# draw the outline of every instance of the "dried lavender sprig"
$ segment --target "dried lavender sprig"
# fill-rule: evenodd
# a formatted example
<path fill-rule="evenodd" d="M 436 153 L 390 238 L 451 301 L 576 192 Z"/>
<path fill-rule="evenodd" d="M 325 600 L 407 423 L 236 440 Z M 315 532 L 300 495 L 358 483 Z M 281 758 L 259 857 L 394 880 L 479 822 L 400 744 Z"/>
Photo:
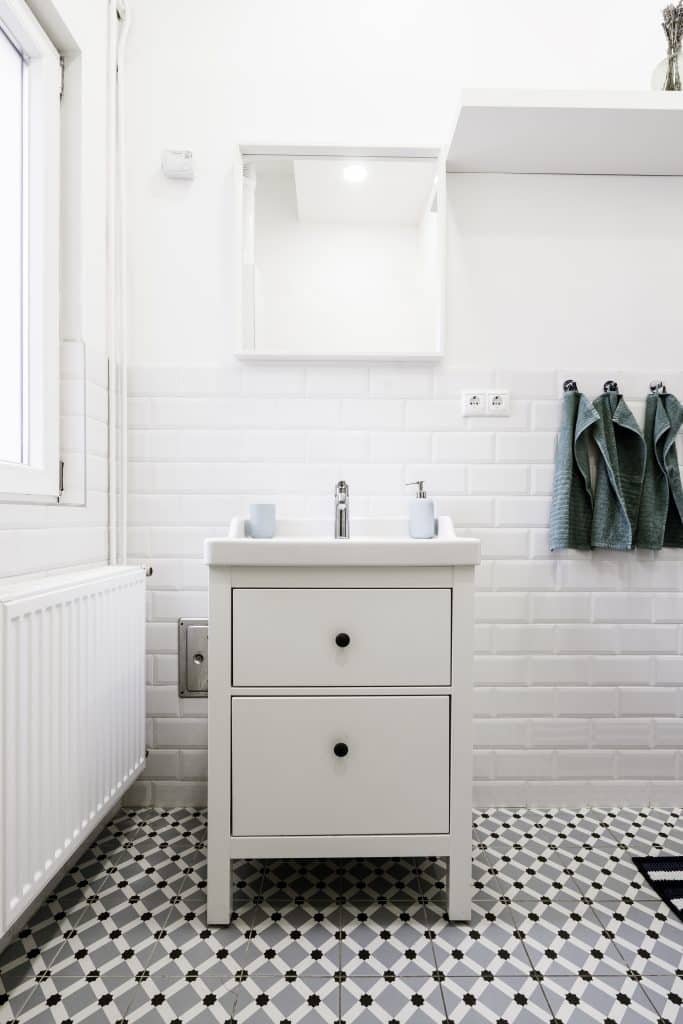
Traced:
<path fill-rule="evenodd" d="M 663 28 L 667 38 L 668 46 L 668 63 L 666 79 L 663 87 L 665 91 L 681 91 L 681 82 L 678 61 L 683 39 L 683 0 L 679 0 L 678 4 L 669 4 L 663 11 Z"/>

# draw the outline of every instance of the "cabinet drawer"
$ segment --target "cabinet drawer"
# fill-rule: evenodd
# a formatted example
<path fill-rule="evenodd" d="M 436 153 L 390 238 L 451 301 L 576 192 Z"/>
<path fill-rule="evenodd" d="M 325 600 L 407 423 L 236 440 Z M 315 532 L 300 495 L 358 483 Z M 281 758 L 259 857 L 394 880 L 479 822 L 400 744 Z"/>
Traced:
<path fill-rule="evenodd" d="M 234 686 L 450 685 L 451 641 L 451 591 L 447 589 L 237 589 L 233 590 L 232 622 Z"/>
<path fill-rule="evenodd" d="M 289 835 L 443 834 L 449 831 L 449 696 L 297 697 L 237 697 L 232 699 L 232 834 L 236 836 Z"/>

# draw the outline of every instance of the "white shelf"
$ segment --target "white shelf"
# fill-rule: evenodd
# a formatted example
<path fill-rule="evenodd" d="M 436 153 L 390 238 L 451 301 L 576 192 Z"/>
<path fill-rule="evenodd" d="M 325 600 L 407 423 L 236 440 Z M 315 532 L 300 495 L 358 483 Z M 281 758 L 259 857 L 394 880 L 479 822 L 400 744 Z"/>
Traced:
<path fill-rule="evenodd" d="M 234 353 L 236 359 L 243 362 L 286 363 L 300 363 L 304 364 L 335 363 L 343 364 L 354 363 L 436 363 L 442 361 L 443 353 L 434 351 L 426 353 L 420 352 L 370 353 L 313 353 L 295 353 L 264 351 L 239 351 Z"/>
<path fill-rule="evenodd" d="M 447 157 L 447 171 L 452 172 L 657 175 L 683 175 L 683 94 L 659 92 L 537 91 L 480 89 L 463 91 L 457 122 Z"/>

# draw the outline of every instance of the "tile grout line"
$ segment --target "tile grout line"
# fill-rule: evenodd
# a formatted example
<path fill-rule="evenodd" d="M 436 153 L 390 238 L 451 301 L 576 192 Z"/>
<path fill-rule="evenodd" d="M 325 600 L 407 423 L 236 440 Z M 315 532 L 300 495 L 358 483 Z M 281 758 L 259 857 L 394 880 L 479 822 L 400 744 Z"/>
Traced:
<path fill-rule="evenodd" d="M 427 911 L 428 902 L 421 873 L 417 873 L 417 857 L 413 858 L 415 868 L 417 875 L 418 888 L 421 896 L 421 908 L 424 913 L 425 921 L 425 926 L 429 926 Z M 449 1020 L 449 1013 L 443 986 L 441 979 L 437 978 L 442 1005 L 445 1020 Z M 431 934 L 429 934 L 429 941 L 430 949 L 434 966 L 434 973 L 439 972 L 434 944 Z M 446 869 L 448 873 L 451 867 L 448 865 Z M 433 905 L 439 909 L 437 902 Z"/>
<path fill-rule="evenodd" d="M 71 927 L 67 931 L 77 931 L 78 926 L 85 915 L 87 911 L 90 899 L 86 898 L 78 911 L 74 920 L 70 921 Z M 34 975 L 34 984 L 29 988 L 24 1000 L 22 1000 L 17 1010 L 17 1017 L 19 1018 L 28 1004 L 33 994 L 40 984 Z M 70 940 L 63 936 L 63 941 L 58 944 L 49 960 L 45 964 L 45 969 L 51 973 L 51 969 L 60 953 Z M 106 883 L 107 873 L 99 879 L 96 887 L 92 882 L 88 883 L 92 889 L 92 894 L 96 896 L 102 892 Z M 48 897 L 56 894 L 63 879 L 69 875 L 70 871 L 60 880 L 55 889 L 48 893 Z M 124 858 L 124 852 L 122 846 L 117 849 L 117 863 Z M 109 829 L 109 823 L 94 840 L 95 843 L 100 835 Z M 64 911 L 69 919 L 70 918 L 70 910 Z M 71 867 L 73 868 L 77 867 L 80 860 Z M 87 850 L 92 849 L 89 845 Z"/>
<path fill-rule="evenodd" d="M 184 890 L 191 885 L 190 874 L 185 874 L 178 892 L 174 894 L 159 920 L 155 918 L 155 923 L 159 926 L 154 930 L 158 933 L 166 930 L 166 926 L 171 916 L 174 906 L 181 900 Z M 154 953 L 161 944 L 161 938 L 157 938 L 146 953 L 141 971 L 148 975 L 148 980 L 152 981 L 150 968 L 154 960 Z M 135 983 L 131 988 L 128 999 L 124 1002 L 123 1008 L 119 1008 L 122 1017 L 125 1018 L 140 988 L 146 979 L 135 977 Z M 143 824 L 139 824 L 140 833 L 136 838 L 141 839 L 148 833 Z M 124 855 L 125 851 L 121 852 L 121 857 L 115 861 L 115 865 L 124 864 L 126 859 Z M 172 863 L 171 858 L 173 854 L 169 852 L 167 862 Z M 193 849 L 197 849 L 197 845 L 193 845 Z M 107 893 L 101 893 L 102 897 Z"/>
<path fill-rule="evenodd" d="M 122 1008 L 117 1007 L 122 1019 L 126 1019 L 129 1011 L 132 1006 L 136 996 L 143 986 L 145 979 L 135 978 L 135 984 L 130 988 L 129 997 L 125 1002 Z M 151 946 L 146 956 L 141 970 L 147 974 L 151 982 L 151 975 L 149 968 L 153 961 L 154 954 L 161 943 L 161 938 L 157 938 Z M 160 925 L 154 930 L 158 932 L 165 931 L 175 903 L 171 901 L 164 912 L 160 921 L 155 918 L 155 924 Z M 174 898 L 181 899 L 183 890 L 189 883 L 189 875 L 185 875 L 178 893 L 174 894 Z M 141 834 L 138 838 L 144 838 L 147 833 L 145 826 L 140 824 Z M 125 858 L 122 853 L 121 859 L 115 863 L 120 864 L 125 863 Z M 168 862 L 171 863 L 169 855 Z"/>
<path fill-rule="evenodd" d="M 601 905 L 587 895 L 593 883 L 589 872 L 587 881 L 579 882 L 574 875 L 566 876 L 570 886 L 577 894 L 577 900 L 587 905 L 590 918 L 595 920 L 601 930 L 603 926 L 598 913 Z M 503 896 L 503 884 L 500 876 L 490 874 L 491 885 L 499 900 L 506 900 L 505 908 L 510 907 L 510 918 L 517 928 L 521 911 L 513 899 Z M 616 949 L 618 961 L 624 962 L 626 974 L 636 985 L 638 990 L 645 999 L 647 1005 L 651 1006 L 654 1012 L 658 1013 L 647 991 L 639 980 L 631 977 L 626 958 L 611 939 L 609 945 L 610 949 Z M 423 875 L 417 872 L 417 858 L 411 858 L 416 876 L 421 905 L 424 909 L 423 917 L 426 917 L 427 908 L 432 906 L 436 908 L 438 904 L 429 901 Z M 482 833 L 475 823 L 472 824 L 473 835 L 481 849 L 482 860 L 490 868 L 496 863 L 495 856 L 482 840 Z M 107 894 L 106 887 L 110 872 L 106 871 L 93 883 L 85 879 L 85 891 L 90 887 L 94 895 L 104 899 Z M 666 842 L 666 838 L 677 821 L 671 811 L 664 822 L 655 820 L 652 826 L 656 831 L 656 837 L 659 842 L 660 829 L 667 834 L 660 842 Z M 258 877 L 258 892 L 254 900 L 247 903 L 244 907 L 252 907 L 263 902 L 261 898 L 265 887 L 266 873 L 265 867 Z M 624 842 L 624 837 L 620 836 L 610 828 L 604 816 L 599 823 L 604 826 L 604 835 L 616 844 L 628 845 Z M 176 898 L 180 900 L 183 893 L 189 891 L 193 885 L 191 872 L 182 878 Z M 69 940 L 63 939 L 56 947 L 45 967 L 54 963 Z M 87 913 L 88 904 L 75 904 L 79 908 L 76 913 L 74 922 L 68 922 L 77 925 Z M 649 815 L 643 809 L 636 815 L 636 830 L 647 823 Z M 536 836 L 547 822 L 543 817 L 529 830 L 531 837 Z M 537 982 L 552 1018 L 552 1008 L 543 981 Z M 339 1017 L 341 1017 L 343 986 L 341 980 L 336 987 Z M 560 832 L 568 831 L 577 820 L 577 812 L 570 817 L 569 821 L 562 823 Z M 22 1002 L 17 1013 L 23 1012 L 35 989 L 35 983 Z M 121 850 L 114 854 L 114 863 L 120 865 L 126 861 L 125 851 Z M 238 983 L 234 992 L 233 1011 L 236 1010 L 239 994 L 242 988 L 242 983 Z M 138 989 L 132 986 L 129 1003 L 124 1000 L 126 1012 L 131 1005 Z M 525 942 L 523 938 L 520 941 L 525 955 L 530 964 L 532 971 L 531 956 Z M 343 905 L 338 904 L 335 909 L 340 931 Z M 341 971 L 341 958 L 344 945 L 340 935 L 338 950 L 338 961 Z M 442 983 L 439 980 L 440 992 L 445 1013 L 447 1013 L 446 1001 Z M 430 946 L 436 971 L 436 955 L 434 941 L 430 935 Z M 172 904 L 163 913 L 163 925 L 167 922 L 172 911 Z M 564 976 L 574 979 L 580 978 L 580 974 L 570 971 Z M 152 944 L 149 960 L 151 964 L 154 951 L 157 947 L 158 940 Z M 590 845 L 591 850 L 599 848 L 599 839 Z M 247 949 L 252 945 L 251 936 L 246 945 Z M 273 978 L 282 978 L 284 974 L 280 972 Z M 622 977 L 621 972 L 615 972 L 614 977 Z M 660 976 L 669 977 L 670 972 L 665 972 Z M 169 857 L 174 852 L 171 843 Z M 579 853 L 583 852 L 583 846 L 587 844 L 581 844 Z M 597 829 L 598 823 L 593 821 L 593 827 Z M 576 862 L 574 857 L 568 866 Z M 182 829 L 182 822 L 177 826 Z M 620 898 L 615 895 L 615 902 Z M 69 911 L 64 911 L 68 918 Z M 555 845 L 551 837 L 551 845 Z M 144 827 L 142 833 L 143 837 L 145 833 Z M 523 846 L 524 841 L 518 845 Z"/>
<path fill-rule="evenodd" d="M 266 865 L 262 862 L 259 878 L 258 891 L 253 899 L 243 905 L 250 910 L 262 905 L 262 897 L 265 884 L 266 874 Z M 234 996 L 231 1007 L 229 1020 L 236 1018 L 238 1002 L 240 994 L 243 989 L 245 979 L 240 978 L 235 989 Z M 245 955 L 245 960 L 248 964 L 248 954 L 253 941 L 253 936 L 250 935 L 246 946 Z M 238 913 L 233 902 L 232 913 Z"/>
<path fill-rule="evenodd" d="M 549 1023 L 555 1020 L 555 1018 L 550 1001 L 541 981 L 534 979 L 540 990 L 547 1007 L 549 1014 Z M 509 909 L 511 919 L 516 931 L 521 931 L 518 926 L 518 920 L 514 912 L 514 905 L 511 900 L 508 904 L 503 904 L 505 909 Z M 532 961 L 523 938 L 520 938 L 521 945 L 530 967 L 529 976 L 530 978 L 534 969 Z M 498 888 L 499 898 L 501 902 L 508 898 L 502 893 L 502 886 L 498 886 L 498 876 L 490 874 L 494 888 Z M 494 865 L 492 855 L 484 842 L 482 851 L 484 859 L 489 861 L 489 866 L 491 869 Z M 476 824 L 473 827 L 474 834 L 478 836 L 478 830 Z"/>
<path fill-rule="evenodd" d="M 510 910 L 513 923 L 518 931 L 523 930 L 518 927 L 519 919 L 515 912 L 514 901 L 503 894 L 502 886 L 498 885 L 499 880 L 497 875 L 491 875 L 493 884 L 499 891 L 501 900 L 510 900 L 507 906 Z M 549 997 L 544 986 L 545 976 L 537 982 L 548 1009 L 551 1022 L 556 1019 Z M 573 875 L 568 875 L 567 879 L 569 883 L 575 890 L 582 901 L 586 899 L 586 895 L 582 890 L 580 885 Z M 529 963 L 531 972 L 535 970 L 530 954 L 524 939 L 520 935 L 520 942 Z M 562 827 L 569 828 L 576 820 L 576 815 Z M 543 826 L 543 819 L 534 828 L 533 833 L 538 832 Z M 578 979 L 581 976 L 576 972 L 565 976 Z M 490 858 L 490 851 L 486 847 L 483 852 L 486 858 Z"/>
<path fill-rule="evenodd" d="M 541 980 L 534 979 L 540 990 L 547 1007 L 549 1015 L 549 1023 L 555 1020 L 555 1017 L 550 1000 Z M 523 938 L 519 938 L 525 955 L 529 963 L 529 978 L 535 970 L 529 951 Z M 520 931 L 518 918 L 515 913 L 513 900 L 505 908 L 510 910 L 510 916 L 516 931 Z M 489 850 L 485 846 L 483 853 L 485 859 L 490 859 L 490 866 L 493 866 L 492 857 Z M 497 875 L 491 875 L 494 886 L 497 886 L 498 880 Z M 502 893 L 502 885 L 499 889 L 501 902 L 507 898 Z"/>
<path fill-rule="evenodd" d="M 640 991 L 651 1007 L 658 1020 L 660 1015 L 647 990 L 641 983 L 642 976 L 640 972 L 636 972 L 639 976 L 635 981 Z M 631 972 L 633 969 L 629 967 L 616 942 L 610 939 L 610 946 L 613 946 L 617 953 L 625 964 L 627 976 L 631 977 Z M 607 825 L 606 830 L 615 843 L 617 847 L 622 843 L 622 838 Z M 603 930 L 603 924 L 594 908 L 593 902 L 588 908 Z M 673 816 L 673 809 L 668 816 L 667 821 Z M 672 827 L 675 823 L 675 818 L 672 822 Z M 647 821 L 646 815 L 645 821 Z"/>

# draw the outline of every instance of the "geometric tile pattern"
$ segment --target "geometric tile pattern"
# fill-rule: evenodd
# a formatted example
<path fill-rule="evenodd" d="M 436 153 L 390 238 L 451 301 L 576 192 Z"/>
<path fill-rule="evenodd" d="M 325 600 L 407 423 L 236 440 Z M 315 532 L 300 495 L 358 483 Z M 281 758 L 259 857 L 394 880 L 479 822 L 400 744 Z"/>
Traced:
<path fill-rule="evenodd" d="M 566 810 L 492 809 L 475 814 L 472 847 L 474 909 L 470 922 L 449 922 L 445 914 L 446 865 L 439 857 L 410 858 L 241 862 L 234 866 L 235 896 L 233 921 L 226 927 L 208 927 L 205 920 L 206 818 L 198 809 L 123 810 L 102 832 L 44 902 L 30 922 L 0 956 L 0 1022 L 177 1022 L 346 1022 L 426 1022 L 609 1024 L 673 1024 L 683 1022 L 683 927 L 631 863 L 631 855 L 683 854 L 683 817 L 680 812 L 655 808 Z"/>

